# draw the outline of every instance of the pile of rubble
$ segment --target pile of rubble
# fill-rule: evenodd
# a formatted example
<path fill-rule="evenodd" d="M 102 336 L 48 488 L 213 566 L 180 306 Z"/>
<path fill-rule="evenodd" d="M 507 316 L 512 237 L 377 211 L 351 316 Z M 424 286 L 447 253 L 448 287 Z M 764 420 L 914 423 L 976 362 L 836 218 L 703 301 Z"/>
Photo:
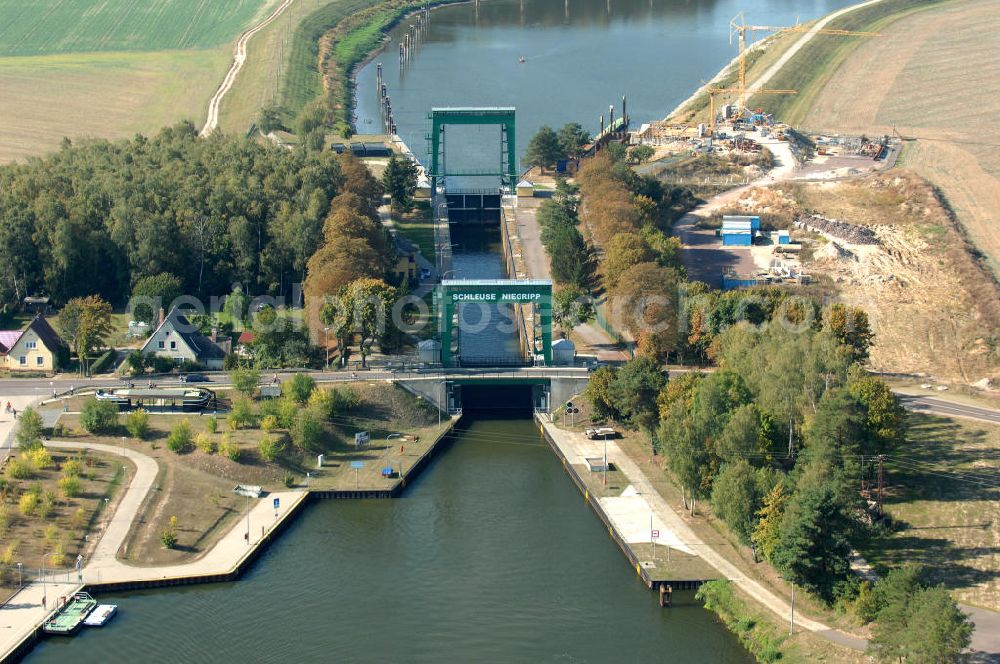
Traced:
<path fill-rule="evenodd" d="M 795 221 L 796 227 L 817 232 L 821 232 L 853 245 L 877 245 L 879 242 L 874 231 L 869 227 L 855 225 L 826 218 L 819 215 L 811 214 L 807 215 L 799 215 Z"/>

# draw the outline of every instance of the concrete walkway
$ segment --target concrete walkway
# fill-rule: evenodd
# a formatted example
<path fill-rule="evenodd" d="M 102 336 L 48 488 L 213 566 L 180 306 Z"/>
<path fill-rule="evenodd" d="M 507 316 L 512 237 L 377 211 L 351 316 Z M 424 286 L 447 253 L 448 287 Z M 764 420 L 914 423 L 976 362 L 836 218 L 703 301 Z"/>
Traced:
<path fill-rule="evenodd" d="M 47 583 L 35 582 L 25 587 L 0 609 L 0 661 L 51 615 L 57 597 L 71 595 L 86 584 L 121 583 L 222 575 L 234 571 L 268 533 L 286 517 L 309 494 L 305 491 L 292 491 L 272 493 L 254 502 L 248 518 L 245 513 L 210 551 L 197 560 L 188 563 L 158 567 L 142 567 L 124 563 L 116 558 L 150 490 L 155 486 L 158 468 L 155 460 L 137 451 L 126 448 L 123 455 L 136 464 L 136 472 L 94 551 L 80 574 L 65 571 L 46 575 Z M 89 449 L 112 455 L 122 455 L 122 447 L 62 441 L 45 441 L 46 447 L 72 450 Z M 42 598 L 47 589 L 47 607 L 42 607 Z M 273 510 L 273 501 L 276 497 L 279 501 L 279 510 Z"/>
<path fill-rule="evenodd" d="M 662 497 L 648 480 L 642 470 L 613 441 L 607 441 L 608 460 L 626 475 L 640 500 L 630 499 L 628 503 L 615 503 L 615 514 L 609 514 L 617 527 L 619 521 L 626 523 L 643 523 L 647 529 L 651 512 L 654 526 L 660 530 L 660 540 L 686 552 L 694 553 L 783 620 L 788 620 L 791 610 L 789 603 L 740 571 L 738 567 L 719 554 L 697 536 L 678 514 Z M 591 441 L 578 434 L 563 430 L 545 420 L 544 427 L 571 464 L 585 464 L 586 457 L 604 456 L 604 441 Z M 797 613 L 795 617 L 795 624 L 840 645 L 859 650 L 867 649 L 867 640 L 838 631 Z M 627 516 L 622 512 L 626 508 L 634 513 Z M 601 499 L 602 506 L 608 505 L 608 499 Z M 619 533 L 626 537 L 628 531 Z"/>
<path fill-rule="evenodd" d="M 17 410 L 19 414 L 36 399 L 35 395 L 25 395 L 3 396 L 0 400 L 0 466 L 11 452 L 14 446 L 14 431 L 15 421 L 13 415 L 6 413 L 5 408 L 8 402 Z"/>

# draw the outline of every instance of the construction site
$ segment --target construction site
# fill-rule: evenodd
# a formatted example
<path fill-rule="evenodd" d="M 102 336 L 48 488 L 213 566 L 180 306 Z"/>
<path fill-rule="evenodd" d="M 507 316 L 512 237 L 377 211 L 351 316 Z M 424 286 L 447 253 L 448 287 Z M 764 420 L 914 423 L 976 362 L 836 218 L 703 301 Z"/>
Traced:
<path fill-rule="evenodd" d="M 775 284 L 802 287 L 867 309 L 880 342 L 870 356 L 874 370 L 909 371 L 972 385 L 997 378 L 996 330 L 1000 328 L 1000 292 L 975 246 L 939 191 L 916 174 L 896 167 L 908 139 L 893 127 L 873 126 L 865 131 L 838 131 L 839 125 L 826 127 L 807 116 L 791 127 L 780 114 L 766 111 L 766 99 L 798 95 L 799 90 L 767 87 L 787 55 L 774 55 L 750 74 L 749 60 L 765 61 L 760 54 L 785 35 L 859 37 L 862 43 L 877 42 L 880 33 L 799 26 L 782 27 L 748 24 L 740 14 L 730 22 L 730 36 L 739 53 L 730 66 L 662 121 L 645 124 L 629 136 L 632 144 L 652 145 L 655 157 L 639 171 L 656 175 L 666 184 L 700 187 L 706 203 L 676 223 L 676 234 L 682 239 L 689 276 L 724 289 Z M 755 42 L 755 34 L 771 36 Z"/>

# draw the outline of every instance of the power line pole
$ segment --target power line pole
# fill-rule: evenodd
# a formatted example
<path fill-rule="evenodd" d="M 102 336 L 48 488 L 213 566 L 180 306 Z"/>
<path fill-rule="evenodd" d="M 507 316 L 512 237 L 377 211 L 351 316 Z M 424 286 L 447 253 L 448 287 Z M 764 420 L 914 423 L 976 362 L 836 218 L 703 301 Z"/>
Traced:
<path fill-rule="evenodd" d="M 880 519 L 883 515 L 883 502 L 884 482 L 883 463 L 886 456 L 881 454 L 877 456 L 878 465 L 877 468 L 877 509 Z"/>

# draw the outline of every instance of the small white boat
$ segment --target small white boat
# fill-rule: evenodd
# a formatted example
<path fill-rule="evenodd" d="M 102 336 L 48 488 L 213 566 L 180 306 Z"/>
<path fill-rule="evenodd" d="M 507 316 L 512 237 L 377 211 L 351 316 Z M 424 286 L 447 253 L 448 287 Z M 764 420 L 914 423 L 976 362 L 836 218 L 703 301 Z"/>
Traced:
<path fill-rule="evenodd" d="M 105 625 L 115 614 L 117 610 L 117 605 L 101 604 L 94 609 L 83 622 L 84 625 L 90 627 L 100 627 Z"/>

